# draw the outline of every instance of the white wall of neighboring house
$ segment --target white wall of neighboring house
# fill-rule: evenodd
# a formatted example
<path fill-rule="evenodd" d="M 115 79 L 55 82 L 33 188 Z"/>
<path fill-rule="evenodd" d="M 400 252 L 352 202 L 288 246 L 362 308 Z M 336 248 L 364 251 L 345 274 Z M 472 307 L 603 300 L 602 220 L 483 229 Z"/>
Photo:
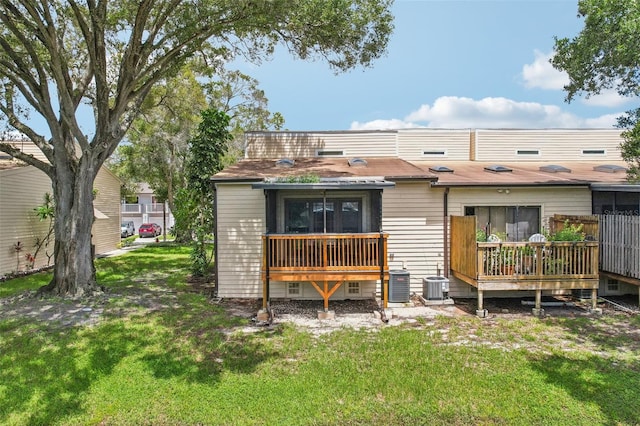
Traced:
<path fill-rule="evenodd" d="M 122 221 L 133 221 L 136 234 L 139 227 L 144 223 L 156 223 L 162 227 L 163 233 L 171 228 L 175 225 L 175 219 L 167 203 L 158 203 L 154 196 L 153 190 L 145 183 L 138 184 L 137 201 L 128 203 L 122 200 L 121 207 L 121 211 Z"/>

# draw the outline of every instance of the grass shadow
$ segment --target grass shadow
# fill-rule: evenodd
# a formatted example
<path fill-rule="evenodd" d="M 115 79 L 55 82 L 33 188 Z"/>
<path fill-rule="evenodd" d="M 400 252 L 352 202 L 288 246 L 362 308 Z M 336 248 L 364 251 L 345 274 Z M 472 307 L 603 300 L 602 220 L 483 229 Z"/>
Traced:
<path fill-rule="evenodd" d="M 562 389 L 573 397 L 586 405 L 596 404 L 602 414 L 607 420 L 606 424 L 640 424 L 640 412 L 637 406 L 637 389 L 640 389 L 640 364 L 637 360 L 624 362 L 616 361 L 595 355 L 577 359 L 573 357 L 555 354 L 547 357 L 542 357 L 531 362 L 531 366 L 537 371 L 543 374 L 547 382 L 555 387 Z"/>

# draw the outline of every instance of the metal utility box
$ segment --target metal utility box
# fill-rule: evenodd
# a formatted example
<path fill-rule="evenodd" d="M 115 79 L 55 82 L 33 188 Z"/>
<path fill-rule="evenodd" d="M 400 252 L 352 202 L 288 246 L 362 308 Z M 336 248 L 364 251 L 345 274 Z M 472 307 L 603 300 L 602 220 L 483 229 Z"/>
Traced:
<path fill-rule="evenodd" d="M 402 303 L 410 301 L 410 275 L 408 271 L 404 270 L 391 270 L 389 273 L 389 296 L 388 301 L 395 303 Z"/>
<path fill-rule="evenodd" d="M 440 276 L 430 276 L 432 277 L 423 278 L 423 297 L 428 300 L 443 300 L 448 298 L 449 288 L 449 282 L 448 278 Z"/>

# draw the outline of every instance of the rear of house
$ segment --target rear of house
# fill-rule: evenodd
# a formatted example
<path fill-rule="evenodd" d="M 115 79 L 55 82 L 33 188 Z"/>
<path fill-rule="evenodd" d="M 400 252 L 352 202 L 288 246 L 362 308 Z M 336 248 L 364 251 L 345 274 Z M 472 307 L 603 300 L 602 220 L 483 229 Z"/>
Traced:
<path fill-rule="evenodd" d="M 619 130 L 572 130 L 410 129 L 393 131 L 303 132 L 263 132 L 246 134 L 246 158 L 214 176 L 217 215 L 216 246 L 218 296 L 224 297 L 343 298 L 383 297 L 390 271 L 406 271 L 409 275 L 409 292 L 422 294 L 425 277 L 445 275 L 450 281 L 450 297 L 477 297 L 478 287 L 456 277 L 451 270 L 451 248 L 449 220 L 451 216 L 476 216 L 478 229 L 502 235 L 505 241 L 523 241 L 547 228 L 549 219 L 555 215 L 588 215 L 592 213 L 591 185 L 598 182 L 625 182 L 624 166 L 619 153 Z M 304 260 L 297 265 L 286 263 L 287 267 L 298 274 L 272 274 L 272 250 L 265 246 L 265 238 L 298 240 L 297 245 L 333 247 L 351 254 L 351 249 L 334 241 L 358 234 L 380 234 L 384 243 L 379 275 L 355 275 L 353 265 L 344 264 L 341 277 L 334 272 L 330 275 L 311 274 Z M 330 235 L 328 243 L 309 242 L 309 235 Z M 492 291 L 492 295 L 513 295 L 513 285 Z M 591 279 L 583 284 L 591 289 L 595 283 Z M 556 289 L 571 289 L 560 282 Z M 271 275 L 287 280 L 268 280 Z"/>

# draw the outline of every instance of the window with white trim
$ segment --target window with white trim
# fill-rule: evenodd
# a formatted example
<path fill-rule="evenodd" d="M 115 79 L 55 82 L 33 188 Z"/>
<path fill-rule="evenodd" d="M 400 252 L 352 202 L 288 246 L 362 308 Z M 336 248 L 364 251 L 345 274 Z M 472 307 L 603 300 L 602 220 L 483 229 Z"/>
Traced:
<path fill-rule="evenodd" d="M 290 296 L 301 296 L 301 287 L 299 282 L 288 282 L 287 285 L 287 295 Z"/>
<path fill-rule="evenodd" d="M 347 296 L 357 296 L 361 295 L 361 287 L 360 282 L 348 282 L 347 285 Z"/>
<path fill-rule="evenodd" d="M 617 280 L 613 279 L 608 279 L 607 282 L 607 291 L 619 291 L 619 283 Z"/>

